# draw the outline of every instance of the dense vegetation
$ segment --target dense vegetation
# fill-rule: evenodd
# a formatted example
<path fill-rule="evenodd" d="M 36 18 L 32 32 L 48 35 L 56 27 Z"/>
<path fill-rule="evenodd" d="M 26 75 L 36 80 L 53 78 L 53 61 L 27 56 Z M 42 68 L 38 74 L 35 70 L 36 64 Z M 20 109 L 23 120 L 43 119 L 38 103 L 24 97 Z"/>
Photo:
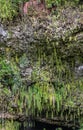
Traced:
<path fill-rule="evenodd" d="M 30 1 L 28 0 L 6 0 L 8 1 L 4 0 L 3 1 L 1 0 L 0 1 L 0 19 L 5 20 L 5 19 L 8 20 L 9 19 L 10 20 L 14 18 L 12 17 L 18 16 L 19 13 L 23 13 L 18 11 L 21 9 L 22 10 L 21 8 L 23 7 L 19 5 L 23 3 L 25 3 L 26 1 Z M 72 0 L 74 1 L 70 0 L 72 1 L 62 0 L 45 0 L 45 3 L 47 8 L 51 8 L 55 6 L 56 7 L 62 5 L 63 5 L 69 2 L 69 3 L 76 4 L 80 3 L 81 0 Z"/>
<path fill-rule="evenodd" d="M 39 57 L 37 62 L 36 65 L 35 65 L 31 75 L 31 82 L 35 84 L 33 84 L 28 86 L 26 82 L 21 75 L 21 71 L 19 67 L 21 67 L 26 66 L 27 62 L 27 58 L 26 55 L 20 57 L 20 60 L 16 55 L 15 58 L 11 58 L 13 57 L 7 58 L 9 57 L 0 58 L 0 102 L 2 105 L 4 100 L 5 102 L 5 103 L 0 109 L 7 111 L 8 111 L 11 113 L 18 113 L 22 114 L 23 113 L 29 116 L 31 115 L 34 116 L 42 117 L 43 113 L 45 117 L 49 117 L 53 118 L 54 116 L 59 114 L 59 116 L 63 117 L 64 115 L 64 111 L 66 111 L 66 107 L 67 107 L 71 108 L 67 111 L 67 115 L 66 118 L 72 118 L 72 119 L 77 116 L 80 116 L 80 109 L 78 108 L 79 110 L 77 115 L 72 115 L 71 110 L 72 112 L 72 107 L 75 107 L 75 103 L 72 97 L 71 96 L 74 89 L 75 92 L 78 88 L 79 85 L 79 90 L 83 90 L 82 89 L 83 80 L 81 79 L 74 82 L 73 73 L 69 70 L 67 69 L 66 62 L 63 64 L 60 58 L 57 57 L 56 50 L 54 50 L 53 55 L 52 53 L 50 61 L 48 61 L 49 57 L 45 56 L 46 54 L 41 55 L 41 59 L 40 60 L 40 55 L 37 57 Z M 51 62 L 51 64 L 49 65 L 41 66 L 42 62 Z M 71 60 L 70 65 L 74 62 L 72 61 Z M 56 63 L 56 65 L 54 68 L 54 64 Z M 43 59 L 43 55 L 44 57 L 46 59 Z M 64 107 L 63 106 L 63 104 L 65 104 Z M 3 96 L 3 101 L 2 99 Z M 65 91 L 65 95 L 64 93 Z M 3 107 L 4 105 L 4 109 Z"/>
<path fill-rule="evenodd" d="M 26 28 L 23 33 L 23 37 L 18 35 L 19 27 L 17 32 L 13 36 L 13 30 L 11 33 L 10 28 L 8 34 L 9 38 L 8 45 L 1 42 L 0 45 L 0 101 L 0 111 L 5 113 L 7 112 L 13 115 L 24 115 L 30 117 L 41 117 L 52 119 L 56 116 L 66 121 L 71 120 L 75 125 L 75 121 L 78 120 L 79 124 L 83 124 L 81 119 L 82 113 L 81 107 L 79 107 L 81 103 L 83 98 L 82 94 L 83 88 L 83 80 L 82 76 L 75 75 L 75 69 L 79 69 L 79 65 L 82 65 L 83 60 L 82 55 L 82 41 L 79 43 L 76 38 L 81 37 L 81 35 L 76 37 L 76 33 L 78 33 L 77 28 L 74 33 L 71 31 L 72 36 L 67 36 L 67 32 L 65 37 L 64 35 L 60 40 L 54 39 L 51 42 L 49 35 L 52 26 L 47 23 L 48 27 L 47 27 L 49 31 L 45 30 L 43 39 L 39 39 L 41 42 L 35 44 L 31 42 L 31 48 L 29 48 L 29 43 L 25 41 L 26 42 L 22 41 L 22 45 L 21 46 L 20 36 L 24 39 L 25 32 L 28 27 L 22 22 L 21 29 Z M 26 2 L 29 0 L 0 0 L 0 21 L 12 21 L 13 23 L 14 18 L 18 18 L 21 8 L 21 4 Z M 60 7 L 66 4 L 76 6 L 82 1 L 80 0 L 75 0 L 71 1 L 65 0 L 45 0 L 46 8 L 51 8 L 55 6 Z M 10 126 L 6 125 L 4 129 L 9 130 L 9 126 L 14 129 L 18 129 L 18 124 L 13 126 L 13 123 L 7 122 Z M 39 20 L 40 28 L 42 28 L 42 19 Z M 53 18 L 56 26 L 57 17 L 54 16 Z M 38 37 L 39 32 L 35 31 L 34 36 Z M 35 18 L 32 18 L 32 20 L 36 22 Z M 35 24 L 30 25 L 34 27 L 35 29 Z M 71 18 L 67 24 L 70 24 Z M 55 14 L 52 11 L 51 14 Z M 34 22 L 30 21 L 30 24 Z M 28 40 L 28 34 L 26 38 Z M 25 74 L 29 72 L 29 75 Z M 15 35 L 17 36 L 15 40 Z M 4 40 L 6 43 L 6 38 Z M 25 19 L 27 23 L 28 24 L 27 20 Z M 58 11 L 56 8 L 56 12 Z M 51 20 L 47 20 L 46 22 Z M 48 14 L 51 16 L 53 15 Z M 80 48 L 79 46 L 80 43 Z"/>

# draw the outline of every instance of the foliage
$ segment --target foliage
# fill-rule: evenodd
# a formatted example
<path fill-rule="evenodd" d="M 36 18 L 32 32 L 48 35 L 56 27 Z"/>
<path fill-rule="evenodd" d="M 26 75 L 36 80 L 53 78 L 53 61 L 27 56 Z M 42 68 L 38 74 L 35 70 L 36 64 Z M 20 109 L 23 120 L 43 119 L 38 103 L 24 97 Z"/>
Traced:
<path fill-rule="evenodd" d="M 77 4 L 81 1 L 79 0 L 72 0 L 74 1 L 70 0 L 45 0 L 45 5 L 46 3 L 47 8 L 51 8 L 53 6 L 58 6 L 63 5 L 69 2 Z M 18 1 L 22 2 L 23 0 L 15 0 Z M 30 0 L 24 0 L 24 3 L 25 2 Z M 41 1 L 42 0 L 40 0 L 40 1 Z"/>
<path fill-rule="evenodd" d="M 18 14 L 19 8 L 19 4 L 26 1 L 27 0 L 0 0 L 0 18 L 3 20 L 12 20 L 14 16 L 16 16 Z"/>
<path fill-rule="evenodd" d="M 3 121 L 1 125 L 0 123 L 0 130 L 18 130 L 20 125 L 20 123 L 11 121 L 4 121 L 4 123 Z"/>
<path fill-rule="evenodd" d="M 15 14 L 16 16 L 16 11 L 14 6 L 11 2 L 11 0 L 0 0 L 0 18 L 4 20 L 7 19 L 12 19 Z"/>
<path fill-rule="evenodd" d="M 83 130 L 83 124 L 82 122 L 79 130 Z"/>
<path fill-rule="evenodd" d="M 61 3 L 61 0 L 46 0 L 46 4 L 48 8 L 51 8 L 53 4 L 55 6 Z"/>
<path fill-rule="evenodd" d="M 63 5 L 69 2 L 73 3 L 78 4 L 80 0 L 72 0 L 74 1 L 70 0 L 71 1 L 65 0 L 45 0 L 46 2 L 47 7 L 49 8 L 53 6 L 58 6 Z"/>
<path fill-rule="evenodd" d="M 4 1 L 0 0 L 0 18 L 4 20 L 10 19 L 9 20 L 13 19 L 13 17 L 17 15 L 19 11 L 20 6 L 19 5 L 20 3 L 30 1 L 28 0 L 2 0 Z M 51 8 L 55 6 L 55 7 L 61 5 L 65 5 L 63 4 L 67 3 L 67 0 L 45 0 L 45 1 L 47 8 Z M 73 3 L 77 3 L 78 4 L 80 0 L 74 0 Z M 72 2 L 71 0 L 70 2 Z"/>
<path fill-rule="evenodd" d="M 12 89 L 16 91 L 17 88 L 18 90 L 21 85 L 21 79 L 19 70 L 15 63 L 11 61 L 6 60 L 8 59 L 2 59 L 1 57 L 0 62 L 0 82 L 3 87 L 4 88 L 8 88 L 12 90 Z"/>
<path fill-rule="evenodd" d="M 0 88 L 2 88 L 2 92 L 4 99 L 4 101 L 8 100 L 9 103 L 7 103 L 9 111 L 13 111 L 18 114 L 19 113 L 23 113 L 28 115 L 37 116 L 42 116 L 43 111 L 46 117 L 54 117 L 56 113 L 57 114 L 64 109 L 62 105 L 64 103 L 65 105 L 63 106 L 73 107 L 74 105 L 74 99 L 71 95 L 72 90 L 74 90 L 79 87 L 81 89 L 83 89 L 83 82 L 81 81 L 80 81 L 76 83 L 75 84 L 73 80 L 72 83 L 68 82 L 62 82 L 61 79 L 62 76 L 60 76 L 63 69 L 61 59 L 60 61 L 60 57 L 58 60 L 58 57 L 56 53 L 56 50 L 53 51 L 55 52 L 54 54 L 56 62 L 56 74 L 59 78 L 54 80 L 54 82 L 51 82 L 50 73 L 48 73 L 51 72 L 48 67 L 46 65 L 46 68 L 40 67 L 41 65 L 39 61 L 41 60 L 39 58 L 39 60 L 36 64 L 36 66 L 33 71 L 32 76 L 32 80 L 35 81 L 35 84 L 31 86 L 30 85 L 28 89 L 26 85 L 25 87 L 22 82 L 22 78 L 20 75 L 20 71 L 17 65 L 14 61 L 10 60 L 10 61 L 4 58 L 0 58 Z M 26 57 L 27 56 L 23 55 L 22 60 L 20 58 L 20 67 L 22 68 L 27 66 L 27 62 Z M 17 109 L 11 109 L 12 107 L 12 105 L 17 107 L 15 108 Z M 14 94 L 13 100 L 8 99 L 11 97 L 12 97 Z M 1 92 L 0 95 L 1 97 Z M 6 106 L 5 108 L 7 109 Z M 10 97 L 8 98 L 6 97 Z M 48 71 L 49 70 L 49 72 Z"/>
<path fill-rule="evenodd" d="M 19 97 L 17 102 L 19 103 L 20 111 L 21 113 L 23 110 L 23 108 L 26 112 L 26 114 L 34 116 L 42 116 L 42 113 L 45 112 L 44 115 L 47 117 L 53 117 L 55 114 L 56 113 L 60 112 L 63 100 L 65 99 L 66 95 L 66 94 L 64 95 L 65 88 L 63 87 L 59 89 L 59 87 L 57 90 L 57 84 L 56 86 L 56 90 L 55 87 L 54 88 L 53 84 L 45 82 L 37 82 L 37 83 L 33 85 L 34 86 L 28 88 L 28 91 L 22 89 L 20 92 L 20 100 Z"/>

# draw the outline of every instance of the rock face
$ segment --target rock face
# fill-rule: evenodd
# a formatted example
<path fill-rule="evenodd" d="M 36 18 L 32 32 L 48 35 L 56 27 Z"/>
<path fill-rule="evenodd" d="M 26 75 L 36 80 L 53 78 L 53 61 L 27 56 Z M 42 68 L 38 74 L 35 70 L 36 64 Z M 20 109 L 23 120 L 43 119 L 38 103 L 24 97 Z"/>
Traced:
<path fill-rule="evenodd" d="M 83 27 L 83 22 L 82 15 L 83 17 L 83 12 L 79 11 L 81 10 L 79 9 L 68 8 L 60 10 L 59 16 L 58 18 L 55 16 L 50 17 L 48 16 L 44 17 L 42 16 L 37 18 L 33 17 L 31 18 L 26 16 L 26 18 L 21 21 L 15 26 L 10 26 L 6 27 L 6 30 L 1 24 L 0 29 L 0 51 L 1 53 L 5 55 L 5 47 L 10 49 L 10 57 L 13 56 L 18 55 L 18 57 L 20 57 L 25 53 L 26 53 L 28 62 L 33 59 L 33 61 L 37 61 L 38 56 L 37 51 L 38 53 L 38 50 L 44 51 L 43 47 L 47 49 L 47 54 L 49 50 L 49 55 L 51 55 L 51 52 L 53 47 L 52 43 L 55 42 L 54 45 L 57 49 L 58 51 L 59 49 L 58 53 L 60 52 L 61 58 L 66 59 L 70 59 L 74 58 L 76 63 L 75 64 L 75 69 L 76 75 L 80 75 L 79 74 L 81 71 L 80 77 L 82 74 L 82 67 L 80 70 L 79 67 L 83 65 L 82 64 L 83 60 L 82 61 L 83 49 L 83 31 L 82 33 Z M 25 70 L 27 71 L 29 68 L 29 66 L 27 69 L 25 66 Z M 32 68 L 34 68 L 30 66 L 30 71 L 30 73 Z M 46 43 L 47 43 L 48 41 L 49 47 L 48 47 Z M 79 62 L 79 56 L 81 60 Z M 25 75 L 24 72 L 22 73 Z M 77 60 L 75 59 L 78 58 Z M 30 64 L 29 62 L 28 64 Z M 66 46 L 68 47 L 65 47 Z M 26 73 L 28 72 L 25 72 Z"/>
<path fill-rule="evenodd" d="M 4 56 L 8 59 L 12 59 L 12 56 L 19 66 L 21 75 L 24 81 L 29 86 L 34 83 L 35 83 L 37 79 L 37 75 L 33 78 L 32 79 L 32 75 L 34 69 L 38 75 L 41 70 L 47 71 L 46 72 L 47 76 L 40 76 L 40 80 L 42 80 L 46 79 L 47 82 L 53 82 L 56 78 L 55 79 L 54 75 L 58 75 L 58 72 L 62 75 L 60 80 L 66 82 L 65 78 L 66 76 L 66 72 L 70 71 L 70 74 L 72 71 L 72 75 L 75 81 L 76 81 L 83 78 L 83 18 L 83 12 L 79 10 L 81 9 L 75 8 L 68 8 L 67 6 L 67 8 L 59 10 L 59 14 L 56 18 L 56 16 L 42 16 L 37 18 L 33 17 L 28 17 L 28 16 L 17 23 L 17 25 L 2 27 L 4 26 L 0 25 L 0 56 Z M 73 99 L 74 105 L 75 107 L 79 107 L 81 110 L 81 116 L 83 113 L 83 105 L 81 101 L 80 103 L 80 99 L 82 102 L 83 96 L 82 98 L 83 93 L 82 91 L 80 92 L 78 88 L 77 88 L 75 93 L 70 96 L 75 97 L 77 98 Z M 58 64 L 60 69 L 62 66 L 61 70 L 56 71 L 56 65 Z M 51 69 L 50 77 L 51 81 L 50 81 L 48 77 L 48 73 Z M 57 61 L 57 57 L 58 58 L 60 63 L 59 65 Z M 70 83 L 71 81 L 71 77 L 69 77 Z M 70 102 L 70 105 L 72 105 L 72 102 Z M 39 60 L 40 58 L 40 62 L 39 64 Z M 18 62 L 19 59 L 19 64 Z M 55 123 L 56 125 L 56 120 Z"/>
<path fill-rule="evenodd" d="M 0 36 L 4 36 L 3 37 L 7 36 L 7 33 L 3 28 L 2 24 L 0 27 Z"/>

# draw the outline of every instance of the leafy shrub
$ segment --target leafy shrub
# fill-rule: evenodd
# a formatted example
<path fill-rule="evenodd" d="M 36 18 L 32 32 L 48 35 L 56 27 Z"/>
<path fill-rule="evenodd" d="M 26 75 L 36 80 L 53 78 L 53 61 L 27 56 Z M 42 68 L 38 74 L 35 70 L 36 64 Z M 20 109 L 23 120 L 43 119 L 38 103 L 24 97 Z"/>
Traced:
<path fill-rule="evenodd" d="M 1 19 L 12 19 L 15 14 L 16 16 L 16 11 L 14 6 L 11 1 L 12 0 L 0 0 L 0 15 Z"/>
<path fill-rule="evenodd" d="M 0 18 L 3 20 L 12 20 L 14 16 L 16 16 L 18 14 L 20 6 L 19 8 L 19 5 L 20 3 L 28 1 L 29 0 L 0 0 Z"/>
<path fill-rule="evenodd" d="M 8 61 L 5 59 L 1 60 L 3 59 L 0 59 L 0 82 L 4 89 L 5 86 L 5 88 L 9 88 L 14 91 L 16 91 L 21 85 L 21 80 L 20 73 L 18 68 L 14 62 L 13 63 L 9 61 Z"/>
<path fill-rule="evenodd" d="M 19 3 L 26 2 L 30 0 L 0 0 L 0 18 L 4 20 L 10 19 L 8 20 L 10 20 L 15 16 L 18 14 L 19 8 L 22 8 L 20 7 L 19 7 Z M 53 6 L 58 6 L 64 4 L 66 3 L 64 2 L 69 2 L 66 0 L 45 0 L 45 1 L 47 8 L 51 8 Z M 77 3 L 81 1 L 82 0 L 76 0 L 72 1 L 69 1 L 70 2 Z"/>
<path fill-rule="evenodd" d="M 46 2 L 47 7 L 50 8 L 53 6 L 51 5 L 56 6 L 63 5 L 68 2 L 74 3 L 77 4 L 81 1 L 79 0 L 72 0 L 74 1 L 70 0 L 45 0 Z"/>
<path fill-rule="evenodd" d="M 7 121 L 9 120 L 5 121 L 5 123 L 4 127 L 1 123 L 0 125 L 0 129 L 3 130 L 18 130 L 19 129 L 20 123 L 16 122 L 17 121 L 13 122 L 13 120 L 11 121 Z"/>

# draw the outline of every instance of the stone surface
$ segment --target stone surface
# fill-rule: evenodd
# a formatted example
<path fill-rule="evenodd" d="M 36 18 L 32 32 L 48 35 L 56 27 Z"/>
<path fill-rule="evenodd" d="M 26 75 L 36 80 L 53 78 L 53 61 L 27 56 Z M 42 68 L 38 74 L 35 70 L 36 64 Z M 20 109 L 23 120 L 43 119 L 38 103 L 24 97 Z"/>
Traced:
<path fill-rule="evenodd" d="M 57 16 L 50 16 L 36 18 L 34 17 L 30 17 L 26 16 L 23 20 L 18 22 L 17 25 L 9 26 L 7 26 L 4 30 L 5 27 L 1 25 L 0 28 L 0 56 L 1 56 L 5 55 L 6 57 L 11 59 L 13 56 L 17 62 L 19 58 L 21 63 L 17 63 L 20 69 L 20 71 L 22 78 L 27 85 L 28 86 L 35 83 L 35 81 L 32 82 L 32 73 L 35 68 L 37 68 L 37 73 L 40 73 L 40 68 L 43 69 L 43 67 L 46 72 L 49 72 L 49 67 L 46 66 L 46 64 L 51 65 L 50 61 L 53 47 L 53 42 L 55 46 L 58 54 L 61 58 L 64 65 L 64 61 L 66 61 L 67 65 L 67 70 L 71 70 L 76 80 L 82 78 L 83 76 L 83 27 L 83 12 L 79 10 L 81 9 L 76 8 L 76 9 L 69 7 L 71 8 L 67 8 L 59 10 L 60 14 L 56 17 Z M 70 95 L 73 97 L 73 105 L 81 109 L 81 115 L 83 115 L 83 105 L 82 101 L 83 97 L 83 92 L 78 89 L 76 90 L 72 90 L 75 92 Z M 45 57 L 46 55 L 48 57 L 48 61 L 43 61 L 46 63 L 42 63 L 41 67 L 39 68 L 38 63 L 37 63 L 39 56 L 40 52 L 45 53 Z M 71 66 L 72 62 L 73 61 L 74 61 L 74 65 L 73 67 Z M 72 107 L 72 111 L 74 111 L 74 107 Z M 46 121 L 50 123 L 50 119 Z M 66 108 L 67 104 L 64 106 L 66 110 Z M 56 123 L 53 118 L 53 124 L 54 122 Z M 44 77 L 48 77 L 48 74 Z M 70 102 L 70 105 L 72 105 L 72 102 Z M 52 72 L 55 74 L 53 69 Z M 34 77 L 37 78 L 37 75 Z M 63 77 L 64 79 L 64 75 L 63 73 Z M 51 75 L 51 79 L 53 78 Z M 12 106 L 16 106 L 16 104 L 14 105 Z M 42 80 L 43 78 L 39 79 Z M 15 58 L 19 57 L 18 58 L 18 59 Z M 59 119 L 58 122 L 59 124 Z"/>

